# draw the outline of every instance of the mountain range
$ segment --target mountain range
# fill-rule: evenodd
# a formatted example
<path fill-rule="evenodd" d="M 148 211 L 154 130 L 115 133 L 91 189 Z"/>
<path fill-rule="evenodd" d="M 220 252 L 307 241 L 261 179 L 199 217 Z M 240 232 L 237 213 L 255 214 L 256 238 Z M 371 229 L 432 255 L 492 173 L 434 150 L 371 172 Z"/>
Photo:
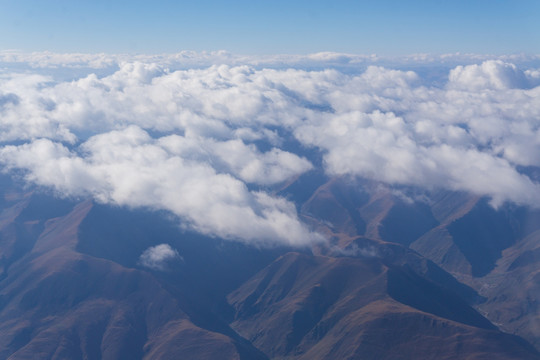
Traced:
<path fill-rule="evenodd" d="M 538 306 L 540 259 L 540 212 L 512 205 L 493 207 L 486 198 L 452 191 L 423 191 L 410 187 L 391 187 L 375 181 L 342 177 L 329 178 L 313 170 L 275 189 L 275 193 L 294 202 L 303 221 L 330 240 L 310 246 L 261 246 L 197 234 L 168 212 L 100 204 L 88 199 L 61 198 L 42 189 L 24 186 L 7 176 L 2 177 L 0 235 L 0 358 L 11 359 L 413 359 L 540 359 L 540 312 Z M 171 255 L 145 262 L 143 252 L 165 244 Z"/>

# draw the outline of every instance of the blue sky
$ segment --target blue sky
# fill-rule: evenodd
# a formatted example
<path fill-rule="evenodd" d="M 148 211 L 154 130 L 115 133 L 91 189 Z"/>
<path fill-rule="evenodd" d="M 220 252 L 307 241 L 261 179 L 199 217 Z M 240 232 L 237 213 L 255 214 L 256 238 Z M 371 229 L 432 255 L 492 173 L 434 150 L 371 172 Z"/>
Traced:
<path fill-rule="evenodd" d="M 222 1 L 210 0 L 188 1 L 156 0 L 152 1 L 96 0 L 0 0 L 0 50 L 15 49 L 26 51 L 135 53 L 170 53 L 182 50 L 225 50 L 241 54 L 274 54 L 278 53 L 301 54 L 325 51 L 345 52 L 359 54 L 399 55 L 417 53 L 450 53 L 457 52 L 491 54 L 523 53 L 540 54 L 540 0 L 410 0 L 353 1 L 349 0 L 274 1 L 236 0 Z"/>

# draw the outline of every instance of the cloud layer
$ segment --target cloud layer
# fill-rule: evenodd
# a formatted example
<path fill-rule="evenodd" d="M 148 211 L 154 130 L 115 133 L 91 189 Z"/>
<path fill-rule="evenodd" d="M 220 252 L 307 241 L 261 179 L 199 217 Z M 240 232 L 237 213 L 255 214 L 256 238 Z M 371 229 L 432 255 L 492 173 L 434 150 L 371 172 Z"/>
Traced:
<path fill-rule="evenodd" d="M 23 169 L 27 181 L 51 188 L 64 196 L 92 196 L 99 202 L 168 210 L 179 216 L 187 226 L 207 234 L 261 244 L 284 243 L 300 245 L 321 240 L 320 235 L 310 232 L 298 218 L 293 204 L 272 194 L 272 187 L 313 169 L 313 161 L 301 155 L 302 148 L 312 148 L 322 152 L 324 170 L 331 175 L 351 175 L 370 178 L 388 183 L 466 191 L 490 197 L 494 205 L 508 201 L 537 207 L 540 202 L 540 185 L 524 173 L 526 168 L 540 166 L 540 70 L 533 68 L 522 68 L 499 59 L 457 66 L 449 71 L 444 84 L 433 84 L 421 73 L 371 65 L 350 75 L 336 68 L 317 71 L 287 67 L 270 69 L 243 65 L 217 65 L 173 71 L 162 63 L 126 62 L 108 76 L 98 76 L 92 72 L 66 81 L 37 70 L 20 72 L 4 70 L 0 75 L 0 160 L 4 170 Z M 320 53 L 316 61 L 333 63 L 345 60 Z"/>

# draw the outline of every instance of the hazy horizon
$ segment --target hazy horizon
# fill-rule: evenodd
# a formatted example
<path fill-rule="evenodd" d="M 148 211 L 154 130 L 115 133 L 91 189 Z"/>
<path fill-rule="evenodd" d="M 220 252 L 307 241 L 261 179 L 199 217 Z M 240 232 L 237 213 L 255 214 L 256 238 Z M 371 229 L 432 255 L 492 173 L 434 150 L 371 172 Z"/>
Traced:
<path fill-rule="evenodd" d="M 15 49 L 27 51 L 134 53 L 174 53 L 182 50 L 205 51 L 227 50 L 233 53 L 255 55 L 284 54 L 305 54 L 325 51 L 358 54 L 375 54 L 390 56 L 420 53 L 442 54 L 447 53 L 480 53 L 497 55 L 520 53 L 540 53 L 540 25 L 537 20 L 540 10 L 540 2 L 532 0 L 510 1 L 456 1 L 438 2 L 421 0 L 407 1 L 388 0 L 380 1 L 288 1 L 256 2 L 240 0 L 226 2 L 213 0 L 193 2 L 164 0 L 151 2 L 141 1 L 94 1 L 90 3 L 63 0 L 47 1 L 24 0 L 16 1 L 2 0 L 0 4 L 0 50 Z"/>

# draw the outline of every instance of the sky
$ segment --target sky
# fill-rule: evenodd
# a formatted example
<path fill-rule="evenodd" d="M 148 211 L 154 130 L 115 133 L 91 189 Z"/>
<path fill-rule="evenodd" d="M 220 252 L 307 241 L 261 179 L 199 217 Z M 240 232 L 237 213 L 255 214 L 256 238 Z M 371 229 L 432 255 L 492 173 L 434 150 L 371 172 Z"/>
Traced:
<path fill-rule="evenodd" d="M 157 0 L 151 1 L 97 0 L 93 1 L 73 0 L 0 0 L 0 50 L 71 52 L 142 53 L 175 53 L 183 50 L 206 51 L 224 50 L 240 54 L 304 54 L 325 51 L 360 54 L 399 55 L 418 53 L 479 53 L 483 54 L 540 53 L 540 2 L 536 0 L 408 0 L 392 0 L 364 1 L 360 0 L 262 1 L 233 0 L 225 1 L 208 0 L 188 1 Z"/>

